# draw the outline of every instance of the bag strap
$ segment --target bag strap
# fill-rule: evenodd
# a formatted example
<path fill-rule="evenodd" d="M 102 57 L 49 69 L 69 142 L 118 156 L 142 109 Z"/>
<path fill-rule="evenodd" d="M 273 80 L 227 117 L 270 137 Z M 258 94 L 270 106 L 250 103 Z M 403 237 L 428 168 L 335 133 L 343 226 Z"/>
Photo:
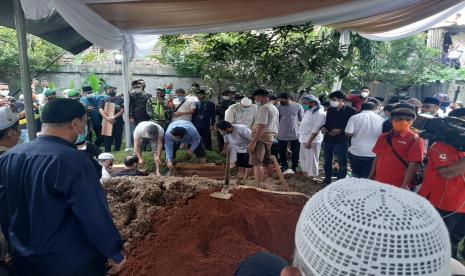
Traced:
<path fill-rule="evenodd" d="M 185 100 L 184 100 L 178 105 L 179 106 L 175 108 L 174 112 L 177 112 L 180 107 L 187 101 Z"/>
<path fill-rule="evenodd" d="M 392 130 L 387 134 L 386 139 L 387 142 L 394 154 L 403 165 L 407 168 L 408 166 L 408 162 L 403 159 L 400 155 L 395 149 L 393 146 L 392 141 L 393 135 Z"/>

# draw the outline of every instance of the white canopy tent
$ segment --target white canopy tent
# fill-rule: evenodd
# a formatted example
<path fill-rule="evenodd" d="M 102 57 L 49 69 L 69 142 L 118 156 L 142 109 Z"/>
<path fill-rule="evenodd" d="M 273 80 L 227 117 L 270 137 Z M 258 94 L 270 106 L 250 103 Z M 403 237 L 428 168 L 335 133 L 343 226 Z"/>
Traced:
<path fill-rule="evenodd" d="M 192 33 L 207 33 L 263 29 L 276 26 L 311 22 L 316 25 L 327 25 L 342 31 L 350 30 L 370 39 L 386 41 L 406 37 L 424 31 L 440 22 L 465 7 L 465 1 L 447 0 L 331 0 L 320 1 L 300 0 L 285 1 L 277 0 L 118 0 L 20 0 L 27 19 L 44 19 L 56 11 L 79 33 L 86 39 L 94 44 L 106 49 L 121 49 L 123 56 L 124 94 L 125 106 L 129 106 L 129 96 L 128 61 L 135 57 L 142 57 L 148 54 L 153 48 L 161 34 Z M 126 145 L 130 145 L 130 136 L 128 111 L 124 113 Z"/>

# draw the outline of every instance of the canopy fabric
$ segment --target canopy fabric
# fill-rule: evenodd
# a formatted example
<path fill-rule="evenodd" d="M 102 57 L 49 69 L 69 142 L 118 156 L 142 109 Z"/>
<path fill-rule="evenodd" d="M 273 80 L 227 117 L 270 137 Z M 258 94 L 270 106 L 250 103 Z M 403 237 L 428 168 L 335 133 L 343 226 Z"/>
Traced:
<path fill-rule="evenodd" d="M 35 35 L 44 39 L 74 54 L 78 54 L 92 45 L 92 44 L 84 38 L 67 23 L 59 13 L 53 13 L 43 19 L 39 20 L 26 20 L 26 29 L 28 33 Z M 13 0 L 2 0 L 0 3 L 0 26 L 11 28 L 15 28 L 13 5 Z"/>
<path fill-rule="evenodd" d="M 350 29 L 372 39 L 381 40 L 395 39 L 423 31 L 435 22 L 446 18 L 452 13 L 461 9 L 464 1 L 450 0 L 333 0 L 318 1 L 300 0 L 287 1 L 275 0 L 167 0 L 21 0 L 27 18 L 36 19 L 47 18 L 55 10 L 76 30 L 90 42 L 107 49 L 124 49 L 133 57 L 140 57 L 150 52 L 156 42 L 159 34 L 188 33 L 206 33 L 262 29 L 276 26 L 309 22 L 318 25 L 329 25 L 340 30 Z M 414 24 L 420 20 L 423 24 Z"/>
<path fill-rule="evenodd" d="M 441 22 L 447 18 L 457 13 L 457 9 L 461 9 L 465 8 L 465 1 L 459 4 L 429 17 L 397 29 L 390 31 L 374 34 L 360 34 L 364 37 L 368 39 L 381 41 L 385 41 L 403 38 L 408 37 L 417 33 L 420 31 L 424 31 L 437 26 L 437 24 Z"/>

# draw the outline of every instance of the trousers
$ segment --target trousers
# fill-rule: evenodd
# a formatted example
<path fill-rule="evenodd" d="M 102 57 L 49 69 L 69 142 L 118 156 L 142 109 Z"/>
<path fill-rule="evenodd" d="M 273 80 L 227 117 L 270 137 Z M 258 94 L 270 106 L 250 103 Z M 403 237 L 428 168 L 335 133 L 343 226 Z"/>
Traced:
<path fill-rule="evenodd" d="M 321 148 L 321 141 L 319 142 L 314 142 L 312 143 L 312 147 L 309 149 L 305 148 L 306 143 L 301 143 L 300 148 L 300 152 L 299 154 L 302 171 L 303 172 L 307 174 L 309 176 L 318 176 L 319 174 L 319 159 Z"/>
<path fill-rule="evenodd" d="M 288 165 L 287 154 L 288 144 L 290 144 L 291 152 L 292 170 L 296 171 L 299 161 L 299 156 L 300 144 L 298 140 L 289 140 L 291 141 L 278 140 L 279 154 L 280 161 L 281 165 L 283 171 L 288 169 Z"/>
<path fill-rule="evenodd" d="M 124 128 L 124 122 L 122 121 L 116 121 L 113 125 L 112 136 L 102 136 L 104 142 L 105 152 L 111 152 L 111 148 L 114 140 L 114 150 L 116 151 L 120 151 L 122 142 L 122 135 Z"/>
<path fill-rule="evenodd" d="M 339 168 L 337 175 L 337 179 L 342 179 L 346 177 L 347 173 L 347 156 L 348 144 L 347 142 L 336 144 L 329 143 L 327 142 L 323 142 L 324 160 L 324 164 L 325 178 L 324 183 L 329 185 L 332 181 L 333 171 L 333 156 L 336 155 Z"/>
<path fill-rule="evenodd" d="M 212 150 L 212 141 L 211 132 L 209 128 L 197 128 L 197 130 L 199 134 L 202 138 L 202 140 L 204 144 L 206 150 Z"/>
<path fill-rule="evenodd" d="M 452 214 L 453 212 L 437 209 L 437 210 L 443 219 L 446 226 L 448 230 L 451 243 L 452 257 L 457 259 L 458 248 L 459 244 L 465 237 L 465 213 L 456 213 Z"/>
<path fill-rule="evenodd" d="M 372 167 L 373 162 L 375 158 L 373 157 L 367 157 L 354 155 L 349 152 L 349 158 L 351 165 L 352 172 L 352 176 L 358 178 L 368 178 L 369 175 Z"/>

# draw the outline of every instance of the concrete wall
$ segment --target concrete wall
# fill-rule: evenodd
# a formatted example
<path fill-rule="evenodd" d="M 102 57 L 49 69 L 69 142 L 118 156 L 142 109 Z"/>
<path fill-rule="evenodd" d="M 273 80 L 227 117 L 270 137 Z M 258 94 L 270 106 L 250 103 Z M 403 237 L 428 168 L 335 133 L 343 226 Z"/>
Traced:
<path fill-rule="evenodd" d="M 89 74 L 94 73 L 99 77 L 103 78 L 108 84 L 118 87 L 118 94 L 123 93 L 123 79 L 121 73 L 121 65 L 111 64 L 109 65 L 71 65 L 61 66 L 54 72 L 48 72 L 41 75 L 41 78 L 45 78 L 56 84 L 58 90 L 69 88 L 71 81 L 74 81 L 76 88 L 83 84 Z M 158 87 L 163 87 L 165 83 L 172 82 L 175 88 L 179 88 L 190 89 L 192 83 L 198 83 L 202 85 L 201 78 L 197 76 L 187 77 L 179 77 L 173 69 L 168 67 L 140 67 L 131 67 L 131 80 L 136 79 L 144 79 L 147 85 L 146 91 L 150 92 L 155 90 Z"/>

